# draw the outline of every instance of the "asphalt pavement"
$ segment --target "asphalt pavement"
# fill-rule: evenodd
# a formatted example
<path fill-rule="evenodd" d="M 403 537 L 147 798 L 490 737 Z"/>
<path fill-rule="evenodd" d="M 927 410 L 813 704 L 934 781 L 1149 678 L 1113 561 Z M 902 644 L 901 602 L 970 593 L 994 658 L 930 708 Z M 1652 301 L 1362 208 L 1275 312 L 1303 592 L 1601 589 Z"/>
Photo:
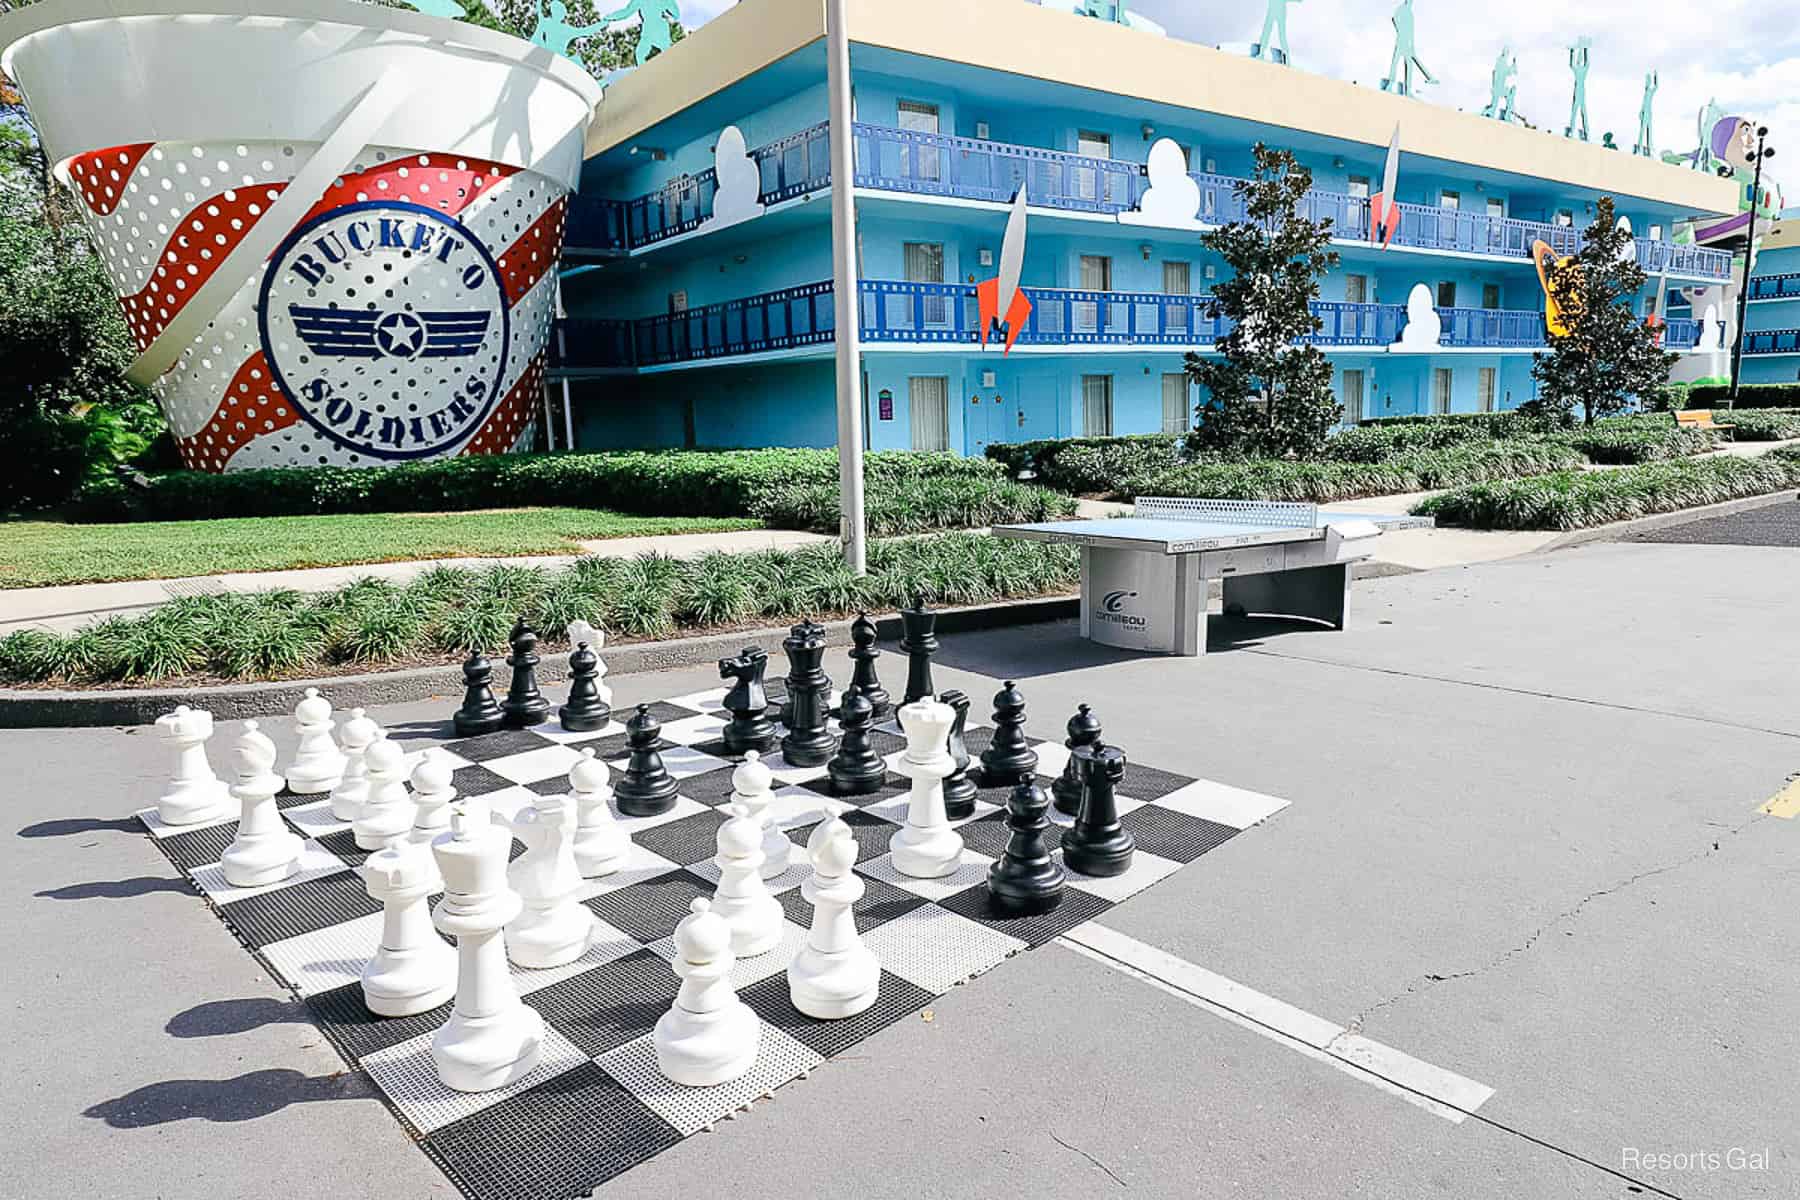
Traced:
<path fill-rule="evenodd" d="M 1358 583 L 1347 631 L 1216 620 L 1209 655 L 1184 661 L 1105 651 L 1077 640 L 1071 623 L 944 637 L 938 685 L 991 689 L 990 678 L 1019 679 L 1036 736 L 1058 737 L 1067 712 L 1087 701 L 1132 758 L 1289 800 L 1290 807 L 1105 915 L 1101 924 L 1161 957 L 1162 971 L 1133 972 L 1057 943 L 1014 958 L 730 1121 L 681 1143 L 599 1191 L 603 1199 L 676 1196 L 1395 1197 L 1791 1197 L 1800 1193 L 1800 1082 L 1792 997 L 1800 992 L 1800 928 L 1793 923 L 1800 827 L 1757 811 L 1800 767 L 1800 694 L 1791 594 L 1800 557 L 1762 544 L 1685 545 L 1634 540 Z M 160 784 L 164 754 L 143 728 L 0 732 L 8 829 L 0 848 L 9 998 L 1 1025 L 15 1080 L 0 1104 L 0 1196 L 452 1196 L 452 1187 L 129 820 Z M 1186 967 L 1230 980 L 1263 1011 L 1298 1013 L 1482 1089 L 1464 1112 L 1426 1103 L 1176 987 Z M 618 705 L 717 685 L 715 671 L 695 669 L 615 679 Z M 448 698 L 374 714 L 420 735 L 455 707 Z"/>

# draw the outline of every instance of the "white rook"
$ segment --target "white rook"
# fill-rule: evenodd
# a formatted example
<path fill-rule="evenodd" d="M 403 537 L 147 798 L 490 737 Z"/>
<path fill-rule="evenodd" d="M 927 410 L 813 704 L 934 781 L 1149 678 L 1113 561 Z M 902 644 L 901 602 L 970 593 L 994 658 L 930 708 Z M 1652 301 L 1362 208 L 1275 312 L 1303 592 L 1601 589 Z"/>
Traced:
<path fill-rule="evenodd" d="M 427 900 L 442 885 L 430 846 L 407 841 L 390 846 L 368 858 L 363 871 L 369 895 L 384 904 L 382 932 L 378 948 L 364 968 L 360 979 L 367 1007 L 377 1015 L 394 1017 L 422 1013 L 445 1003 L 454 993 L 457 976 L 456 953 L 433 929 Z"/>
<path fill-rule="evenodd" d="M 183 705 L 156 719 L 157 736 L 174 751 L 176 764 L 169 786 L 156 805 L 162 823 L 172 826 L 188 825 L 224 817 L 231 811 L 232 796 L 228 785 L 216 776 L 207 759 L 205 743 L 214 733 L 212 713 Z"/>

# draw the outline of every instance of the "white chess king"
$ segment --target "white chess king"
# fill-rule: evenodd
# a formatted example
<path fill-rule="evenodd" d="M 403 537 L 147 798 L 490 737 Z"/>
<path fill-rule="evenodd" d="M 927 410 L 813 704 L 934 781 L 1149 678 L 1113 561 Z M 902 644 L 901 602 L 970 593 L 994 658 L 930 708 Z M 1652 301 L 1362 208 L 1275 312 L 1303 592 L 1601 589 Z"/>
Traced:
<path fill-rule="evenodd" d="M 295 758 L 286 775 L 289 788 L 296 793 L 313 794 L 330 792 L 339 784 L 347 761 L 333 739 L 332 709 L 329 701 L 321 696 L 317 688 L 308 687 L 296 708 L 295 714 L 299 739 Z"/>
<path fill-rule="evenodd" d="M 574 850 L 578 871 L 583 878 L 603 877 L 617 872 L 625 861 L 631 842 L 628 829 L 618 821 L 611 808 L 612 793 L 607 767 L 591 747 L 583 750 L 581 759 L 569 770 L 569 783 L 576 803 L 577 823 L 574 839 Z"/>
<path fill-rule="evenodd" d="M 935 878 L 950 874 L 959 867 L 964 843 L 960 835 L 948 825 L 942 781 L 955 770 L 955 763 L 947 748 L 947 737 L 956 715 L 951 707 L 927 697 L 899 709 L 898 718 L 907 739 L 906 751 L 895 761 L 895 771 L 911 779 L 911 791 L 905 824 L 890 839 L 891 860 L 897 872 L 915 878 Z"/>
<path fill-rule="evenodd" d="M 875 1002 L 879 992 L 880 966 L 876 957 L 862 941 L 854 922 L 853 906 L 865 893 L 865 883 L 852 871 L 859 848 L 848 825 L 835 815 L 815 826 L 806 848 L 815 872 L 801 885 L 801 896 L 815 907 L 808 941 L 788 968 L 790 998 L 797 1011 L 818 1019 L 842 1019 L 863 1012 Z"/>
<path fill-rule="evenodd" d="M 378 948 L 360 974 L 366 1006 L 377 1015 L 393 1017 L 423 1013 L 448 1001 L 454 993 L 457 979 L 457 953 L 434 932 L 428 906 L 428 897 L 442 886 L 430 846 L 404 840 L 368 857 L 363 870 L 368 895 L 384 904 L 382 932 Z"/>
<path fill-rule="evenodd" d="M 178 826 L 222 819 L 232 813 L 233 799 L 228 785 L 216 776 L 207 759 L 205 744 L 215 731 L 211 712 L 182 705 L 156 720 L 157 736 L 175 752 L 176 764 L 168 788 L 157 803 L 157 815 L 165 825 Z"/>
<path fill-rule="evenodd" d="M 709 900 L 698 896 L 674 932 L 675 956 L 672 967 L 682 981 L 674 1004 L 658 1021 L 651 1036 L 660 1072 L 674 1083 L 692 1087 L 714 1086 L 741 1077 L 755 1064 L 760 1045 L 761 1021 L 736 993 L 728 979 L 736 961 L 731 949 L 731 931 L 724 919 L 711 912 Z"/>
<path fill-rule="evenodd" d="M 509 868 L 508 881 L 523 903 L 519 915 L 505 926 L 505 942 L 509 959 L 521 967 L 540 969 L 564 965 L 585 954 L 594 926 L 594 913 L 575 898 L 583 883 L 572 848 L 576 824 L 575 798 L 567 795 L 548 795 L 521 810 L 511 823 L 513 831 L 529 847 Z"/>
<path fill-rule="evenodd" d="M 230 790 L 242 807 L 237 836 L 221 855 L 222 871 L 228 883 L 239 888 L 258 887 L 276 883 L 298 872 L 304 841 L 285 826 L 274 799 L 283 782 L 272 770 L 277 754 L 274 745 L 253 720 L 245 722 L 233 752 L 236 781 Z"/>
<path fill-rule="evenodd" d="M 457 939 L 458 971 L 452 1015 L 433 1037 L 430 1049 L 440 1080 L 451 1089 L 478 1093 L 505 1086 L 532 1072 L 539 1058 L 545 1030 L 541 1013 L 522 1002 L 510 976 L 500 935 L 503 926 L 520 912 L 521 900 L 507 886 L 505 877 L 512 836 L 503 827 L 487 822 L 484 806 L 454 807 L 450 830 L 433 841 L 432 848 L 447 891 L 432 914 L 435 927 Z"/>

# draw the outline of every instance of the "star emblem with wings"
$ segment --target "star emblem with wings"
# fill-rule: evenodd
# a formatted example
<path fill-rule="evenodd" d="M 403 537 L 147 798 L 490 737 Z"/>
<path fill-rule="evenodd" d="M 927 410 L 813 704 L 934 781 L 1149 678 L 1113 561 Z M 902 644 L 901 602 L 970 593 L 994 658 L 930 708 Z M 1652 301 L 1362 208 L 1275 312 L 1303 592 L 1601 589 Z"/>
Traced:
<path fill-rule="evenodd" d="M 297 334 L 312 352 L 321 356 L 344 358 L 450 358 L 471 356 L 478 351 L 492 315 L 484 311 L 452 312 L 369 311 L 290 305 L 288 310 Z"/>

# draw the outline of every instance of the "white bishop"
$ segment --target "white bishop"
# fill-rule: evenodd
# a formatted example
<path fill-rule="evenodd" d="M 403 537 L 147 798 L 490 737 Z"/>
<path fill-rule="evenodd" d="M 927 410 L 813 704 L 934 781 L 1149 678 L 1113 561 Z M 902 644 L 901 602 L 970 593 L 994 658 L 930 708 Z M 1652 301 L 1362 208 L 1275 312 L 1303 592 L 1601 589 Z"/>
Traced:
<path fill-rule="evenodd" d="M 743 807 L 762 830 L 761 845 L 764 857 L 760 870 L 763 879 L 771 879 L 784 873 L 788 868 L 793 845 L 786 835 L 774 822 L 769 810 L 773 800 L 773 775 L 756 750 L 749 750 L 732 775 L 732 802 Z"/>

